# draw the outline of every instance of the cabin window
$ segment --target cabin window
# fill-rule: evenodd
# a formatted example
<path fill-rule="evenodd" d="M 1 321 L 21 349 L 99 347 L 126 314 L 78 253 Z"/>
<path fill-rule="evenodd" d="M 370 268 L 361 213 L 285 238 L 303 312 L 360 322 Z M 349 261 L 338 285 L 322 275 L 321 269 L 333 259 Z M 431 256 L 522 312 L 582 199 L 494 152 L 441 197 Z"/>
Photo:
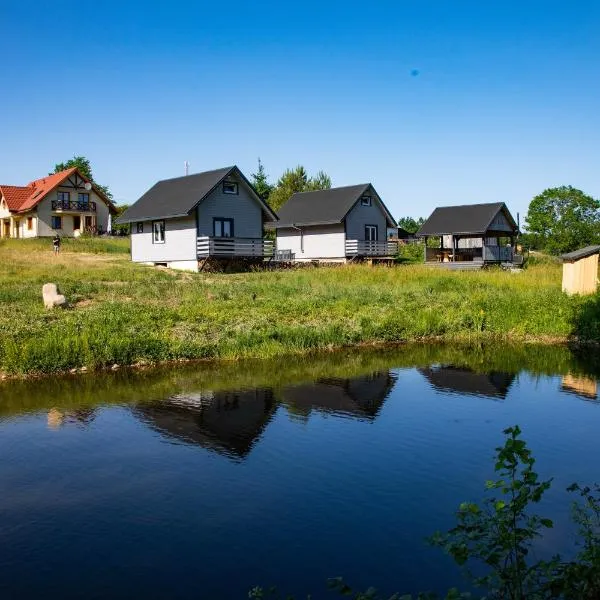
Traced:
<path fill-rule="evenodd" d="M 213 231 L 214 237 L 224 237 L 229 238 L 234 236 L 234 220 L 230 218 L 213 218 Z"/>
<path fill-rule="evenodd" d="M 226 194 L 232 194 L 236 195 L 239 193 L 238 182 L 224 181 L 223 184 L 223 193 Z"/>
<path fill-rule="evenodd" d="M 368 241 L 377 241 L 378 239 L 378 226 L 376 225 L 365 225 L 365 240 Z"/>
<path fill-rule="evenodd" d="M 154 221 L 152 225 L 153 229 L 153 243 L 158 244 L 165 243 L 165 220 L 159 221 Z"/>
<path fill-rule="evenodd" d="M 51 219 L 51 225 L 52 229 L 57 230 L 63 229 L 62 228 L 62 217 L 60 216 L 52 216 Z"/>
<path fill-rule="evenodd" d="M 372 204 L 372 198 L 369 196 L 362 196 L 361 199 L 361 205 L 364 206 L 371 206 Z"/>
<path fill-rule="evenodd" d="M 61 202 L 69 202 L 70 200 L 70 192 L 59 191 L 58 194 L 58 200 Z"/>
<path fill-rule="evenodd" d="M 144 223 L 142 222 L 138 222 L 137 225 L 137 233 L 143 233 L 144 231 Z"/>
<path fill-rule="evenodd" d="M 88 210 L 89 208 L 89 193 L 78 193 L 78 207 L 79 209 Z"/>
<path fill-rule="evenodd" d="M 28 217 L 27 220 L 27 230 L 30 231 L 33 229 L 33 217 Z"/>

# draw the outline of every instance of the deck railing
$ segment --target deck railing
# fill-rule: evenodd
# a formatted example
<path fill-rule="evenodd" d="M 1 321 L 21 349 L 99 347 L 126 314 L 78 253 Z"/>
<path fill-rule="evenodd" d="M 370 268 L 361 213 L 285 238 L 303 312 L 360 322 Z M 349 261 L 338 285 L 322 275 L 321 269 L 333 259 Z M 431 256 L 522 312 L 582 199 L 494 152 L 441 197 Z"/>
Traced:
<path fill-rule="evenodd" d="M 51 203 L 52 210 L 68 211 L 77 212 L 96 212 L 96 203 L 90 201 L 86 202 L 82 202 L 74 200 L 73 201 L 59 200 L 53 200 Z"/>
<path fill-rule="evenodd" d="M 212 256 L 229 257 L 245 257 L 264 258 L 272 256 L 273 252 L 273 242 L 270 240 L 265 240 L 261 238 L 221 238 L 215 237 L 203 236 L 197 238 L 197 255 L 199 258 Z"/>
<path fill-rule="evenodd" d="M 426 248 L 426 261 L 431 262 L 467 262 L 471 261 L 476 262 L 513 262 L 513 248 L 506 246 L 486 246 L 477 248 L 461 248 L 453 250 L 446 248 Z"/>
<path fill-rule="evenodd" d="M 398 244 L 396 241 L 375 241 L 353 240 L 346 240 L 345 245 L 345 250 L 346 256 L 393 256 L 397 254 Z"/>

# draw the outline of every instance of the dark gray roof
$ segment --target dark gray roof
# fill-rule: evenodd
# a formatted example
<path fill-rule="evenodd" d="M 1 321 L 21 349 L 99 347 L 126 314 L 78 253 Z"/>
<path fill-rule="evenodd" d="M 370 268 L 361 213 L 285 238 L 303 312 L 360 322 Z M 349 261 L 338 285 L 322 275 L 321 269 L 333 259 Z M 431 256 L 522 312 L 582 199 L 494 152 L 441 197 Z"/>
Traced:
<path fill-rule="evenodd" d="M 195 207 L 227 177 L 234 172 L 242 178 L 249 186 L 257 200 L 271 219 L 275 220 L 276 216 L 270 208 L 260 199 L 239 169 L 235 165 L 215 170 L 159 181 L 144 194 L 116 220 L 116 223 L 126 223 L 163 218 L 175 217 L 188 215 Z"/>
<path fill-rule="evenodd" d="M 294 226 L 320 225 L 341 223 L 348 213 L 352 209 L 359 199 L 372 184 L 367 183 L 358 185 L 334 188 L 316 191 L 295 193 L 279 211 L 279 222 L 273 225 L 276 228 Z M 379 199 L 390 225 L 396 226 L 395 221 L 382 201 Z"/>
<path fill-rule="evenodd" d="M 600 245 L 591 245 L 569 253 L 563 254 L 561 257 L 564 262 L 572 262 L 600 253 Z"/>
<path fill-rule="evenodd" d="M 517 226 L 512 216 L 503 202 L 441 207 L 435 209 L 416 234 L 417 236 L 451 234 L 483 234 L 488 230 L 494 218 L 500 210 L 504 210 L 509 221 L 516 232 Z"/>
<path fill-rule="evenodd" d="M 446 392 L 471 395 L 505 398 L 516 376 L 515 374 L 500 372 L 478 373 L 466 368 L 457 367 L 450 365 L 442 365 L 426 368 L 418 368 L 419 372 L 426 378 L 435 389 Z"/>

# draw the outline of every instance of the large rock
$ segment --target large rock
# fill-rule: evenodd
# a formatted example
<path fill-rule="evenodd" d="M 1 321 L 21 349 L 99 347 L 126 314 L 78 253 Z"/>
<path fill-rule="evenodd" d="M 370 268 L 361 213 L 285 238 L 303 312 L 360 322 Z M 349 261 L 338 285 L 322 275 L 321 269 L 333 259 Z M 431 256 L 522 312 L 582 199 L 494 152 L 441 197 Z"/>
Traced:
<path fill-rule="evenodd" d="M 64 295 L 59 294 L 58 289 L 56 284 L 52 283 L 47 283 L 43 285 L 42 292 L 44 304 L 45 308 L 49 309 L 58 306 L 62 306 L 66 304 L 66 300 Z"/>

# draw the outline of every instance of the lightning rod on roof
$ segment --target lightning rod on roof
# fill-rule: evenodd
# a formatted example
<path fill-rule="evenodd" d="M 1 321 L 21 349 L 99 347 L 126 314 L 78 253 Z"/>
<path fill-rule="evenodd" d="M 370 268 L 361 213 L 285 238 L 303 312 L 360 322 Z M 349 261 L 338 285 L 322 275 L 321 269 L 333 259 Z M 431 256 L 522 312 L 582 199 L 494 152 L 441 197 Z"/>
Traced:
<path fill-rule="evenodd" d="M 188 160 L 184 161 L 184 165 L 185 175 L 187 176 L 189 173 L 189 167 L 190 165 L 188 161 L 186 161 Z"/>

